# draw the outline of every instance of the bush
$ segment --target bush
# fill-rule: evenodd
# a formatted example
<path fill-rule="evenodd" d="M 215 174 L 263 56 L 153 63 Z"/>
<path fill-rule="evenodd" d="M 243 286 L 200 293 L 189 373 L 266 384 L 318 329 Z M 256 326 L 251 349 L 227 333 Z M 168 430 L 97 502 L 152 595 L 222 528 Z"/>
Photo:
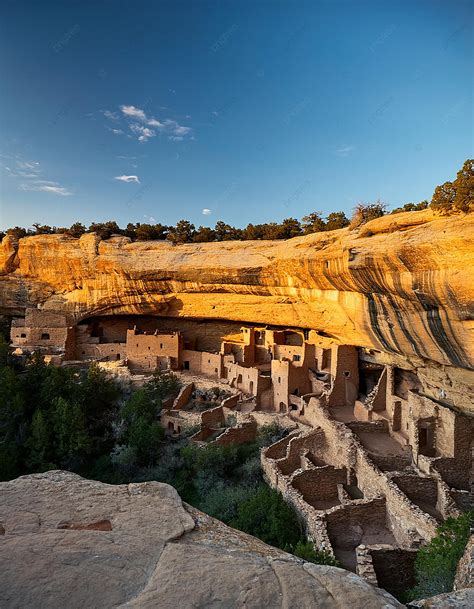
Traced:
<path fill-rule="evenodd" d="M 352 218 L 349 227 L 352 230 L 361 226 L 372 220 L 376 219 L 385 215 L 387 206 L 378 199 L 376 202 L 371 204 L 359 203 L 354 209 Z"/>
<path fill-rule="evenodd" d="M 436 187 L 430 204 L 431 208 L 443 215 L 448 215 L 454 213 L 471 213 L 474 209 L 474 159 L 467 159 L 458 173 L 456 179 L 452 182 L 448 181 L 441 185 Z"/>
<path fill-rule="evenodd" d="M 453 590 L 452 589 L 457 566 L 466 546 L 470 532 L 470 527 L 474 525 L 474 512 L 470 511 L 457 518 L 448 518 L 437 530 L 436 536 L 425 546 L 419 550 L 415 564 L 415 576 L 417 584 L 409 593 L 410 600 L 432 596 Z"/>
<path fill-rule="evenodd" d="M 311 562 L 316 564 L 333 566 L 337 567 L 341 566 L 338 560 L 329 552 L 325 550 L 317 550 L 312 541 L 299 541 L 296 545 L 293 551 L 294 555 L 308 562 Z"/>
<path fill-rule="evenodd" d="M 261 485 L 250 498 L 240 504 L 237 515 L 229 524 L 233 527 L 257 537 L 270 545 L 289 551 L 302 539 L 302 528 L 295 511 L 284 501 L 282 495 L 277 491 L 265 485 Z"/>

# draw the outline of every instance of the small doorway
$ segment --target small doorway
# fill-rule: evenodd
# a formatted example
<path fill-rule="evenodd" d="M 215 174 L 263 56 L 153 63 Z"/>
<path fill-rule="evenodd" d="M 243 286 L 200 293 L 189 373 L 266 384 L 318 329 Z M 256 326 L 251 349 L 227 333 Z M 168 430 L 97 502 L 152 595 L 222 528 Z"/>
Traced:
<path fill-rule="evenodd" d="M 184 361 L 183 368 L 184 366 L 184 370 L 188 370 L 190 369 L 190 365 L 189 361 Z"/>
<path fill-rule="evenodd" d="M 419 454 L 431 457 L 435 456 L 435 439 L 434 426 L 433 422 L 421 421 L 418 426 L 418 450 Z"/>

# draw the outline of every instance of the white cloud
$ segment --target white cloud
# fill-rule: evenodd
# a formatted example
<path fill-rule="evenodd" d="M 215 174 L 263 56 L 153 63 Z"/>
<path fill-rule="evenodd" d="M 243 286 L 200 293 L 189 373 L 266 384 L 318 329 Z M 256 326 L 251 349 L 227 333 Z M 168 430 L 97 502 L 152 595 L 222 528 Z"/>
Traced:
<path fill-rule="evenodd" d="M 60 186 L 56 183 L 39 184 L 37 183 L 24 183 L 19 186 L 19 190 L 26 191 L 30 191 L 45 192 L 54 194 L 62 196 L 69 196 L 73 194 L 72 192 L 65 188 Z"/>
<path fill-rule="evenodd" d="M 124 115 L 145 121 L 146 119 L 146 115 L 144 111 L 132 105 L 128 106 L 126 105 L 122 105 L 121 104 L 120 109 Z"/>
<path fill-rule="evenodd" d="M 335 150 L 335 153 L 339 156 L 343 157 L 347 157 L 349 154 L 355 150 L 355 147 L 351 145 L 347 145 Z"/>
<path fill-rule="evenodd" d="M 134 175 L 120 175 L 122 176 L 117 176 L 113 179 L 129 183 L 131 182 L 140 183 L 138 176 Z"/>
<path fill-rule="evenodd" d="M 159 128 L 163 128 L 164 126 L 165 125 L 156 119 L 152 118 L 147 120 L 147 124 L 150 126 L 156 127 Z"/>
<path fill-rule="evenodd" d="M 155 131 L 152 130 L 147 127 L 143 127 L 143 126 L 133 122 L 130 126 L 132 132 L 139 136 L 137 141 L 144 142 L 150 138 L 156 135 Z"/>
<path fill-rule="evenodd" d="M 202 214 L 205 215 L 210 215 L 212 214 L 212 210 L 208 208 L 203 208 L 202 210 Z"/>
<path fill-rule="evenodd" d="M 142 109 L 132 105 L 119 105 L 123 120 L 129 121 L 128 126 L 133 133 L 137 136 L 138 141 L 145 142 L 149 139 L 156 136 L 157 133 L 155 129 L 167 136 L 169 140 L 178 142 L 188 137 L 192 139 L 193 128 L 179 124 L 176 120 L 172 119 L 159 120 L 152 116 L 147 116 L 146 112 Z M 106 110 L 101 112 L 107 117 L 114 120 L 118 119 L 118 113 Z M 112 129 L 108 127 L 115 135 L 123 135 L 122 129 Z M 191 118 L 188 114 L 185 118 Z"/>

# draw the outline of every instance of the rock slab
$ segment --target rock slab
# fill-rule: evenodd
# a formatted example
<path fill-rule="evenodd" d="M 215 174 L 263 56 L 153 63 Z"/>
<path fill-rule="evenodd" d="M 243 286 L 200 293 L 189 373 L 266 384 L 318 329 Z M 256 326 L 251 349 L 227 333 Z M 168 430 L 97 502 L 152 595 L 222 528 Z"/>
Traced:
<path fill-rule="evenodd" d="M 173 487 L 155 482 L 114 486 L 87 480 L 69 472 L 53 471 L 43 474 L 25 476 L 0 485 L 0 608 L 5 609 L 58 609 L 101 608 L 218 609 L 231 608 L 262 609 L 318 608 L 387 609 L 403 607 L 391 595 L 366 583 L 355 575 L 341 569 L 307 563 L 269 546 L 250 536 L 230 528 L 183 503 Z"/>

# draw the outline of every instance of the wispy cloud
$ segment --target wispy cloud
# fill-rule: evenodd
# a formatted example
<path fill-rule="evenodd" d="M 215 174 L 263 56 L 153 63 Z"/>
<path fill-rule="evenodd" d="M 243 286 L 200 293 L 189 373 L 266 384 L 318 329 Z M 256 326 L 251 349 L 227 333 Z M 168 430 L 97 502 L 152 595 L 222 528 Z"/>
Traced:
<path fill-rule="evenodd" d="M 128 183 L 132 182 L 139 183 L 140 183 L 138 176 L 134 175 L 120 175 L 122 176 L 117 176 L 113 179 L 120 181 Z"/>
<path fill-rule="evenodd" d="M 205 215 L 210 215 L 212 214 L 212 210 L 208 208 L 203 208 L 202 210 L 202 214 Z"/>
<path fill-rule="evenodd" d="M 62 196 L 69 196 L 73 194 L 72 192 L 56 183 L 52 182 L 46 183 L 38 183 L 33 182 L 29 183 L 23 183 L 19 185 L 19 190 L 24 191 L 30 191 L 45 192 L 54 194 Z"/>
<path fill-rule="evenodd" d="M 346 157 L 350 155 L 355 149 L 355 147 L 351 145 L 347 145 L 339 148 L 335 150 L 336 155 L 340 156 L 341 157 Z"/>
<path fill-rule="evenodd" d="M 42 170 L 38 161 L 27 161 L 19 159 L 17 154 L 16 160 L 8 165 L 3 165 L 3 169 L 13 178 L 19 178 L 23 181 L 18 185 L 18 190 L 22 191 L 37 192 L 43 192 L 55 194 L 62 196 L 69 196 L 73 194 L 69 189 L 62 186 L 55 181 L 41 179 Z"/>
<path fill-rule="evenodd" d="M 169 118 L 161 120 L 149 115 L 141 108 L 131 105 L 119 105 L 120 114 L 109 110 L 101 111 L 104 116 L 112 120 L 118 120 L 120 117 L 124 120 L 128 122 L 128 127 L 137 137 L 138 141 L 145 142 L 158 134 L 162 134 L 172 141 L 179 142 L 186 138 L 192 138 L 193 129 L 188 126 L 182 125 L 176 120 Z M 118 136 L 124 133 L 123 129 L 113 128 L 108 127 L 108 129 Z"/>
<path fill-rule="evenodd" d="M 109 119 L 114 120 L 118 120 L 119 118 L 119 117 L 118 113 L 107 110 L 103 111 L 101 111 L 104 116 Z"/>

